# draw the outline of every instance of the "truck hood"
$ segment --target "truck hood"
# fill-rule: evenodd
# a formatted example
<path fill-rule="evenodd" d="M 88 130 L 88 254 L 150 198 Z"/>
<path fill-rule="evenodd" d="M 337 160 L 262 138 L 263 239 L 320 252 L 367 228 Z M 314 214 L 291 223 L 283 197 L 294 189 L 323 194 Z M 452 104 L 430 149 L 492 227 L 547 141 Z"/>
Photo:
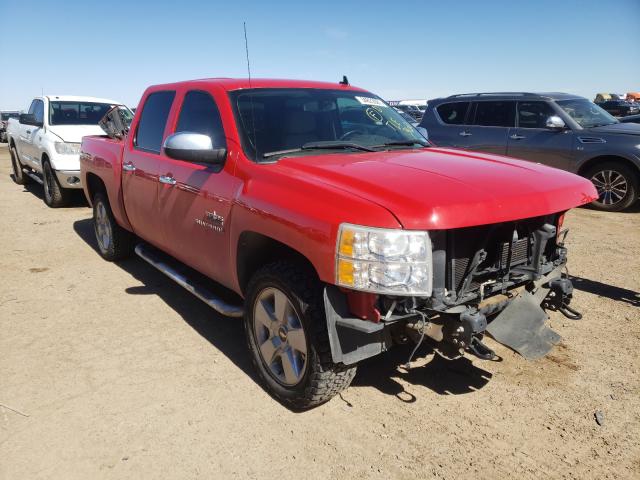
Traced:
<path fill-rule="evenodd" d="M 418 150 L 402 150 L 370 153 L 332 154 L 285 158 L 281 159 L 276 166 L 281 172 L 294 178 L 303 175 L 314 181 L 326 183 L 369 200 L 389 210 L 406 229 L 446 229 L 503 222 L 564 211 L 589 202 L 597 198 L 596 190 L 590 181 L 571 173 L 537 164 L 504 157 L 450 149 L 429 148 Z"/>
<path fill-rule="evenodd" d="M 83 136 L 94 135 L 104 135 L 104 132 L 100 126 L 96 124 L 97 125 L 57 125 L 49 126 L 49 131 L 61 138 L 64 142 L 73 143 L 80 143 Z"/>
<path fill-rule="evenodd" d="M 615 124 L 591 128 L 587 131 L 602 133 L 619 134 L 636 135 L 640 135 L 640 124 L 632 123 L 617 123 Z"/>

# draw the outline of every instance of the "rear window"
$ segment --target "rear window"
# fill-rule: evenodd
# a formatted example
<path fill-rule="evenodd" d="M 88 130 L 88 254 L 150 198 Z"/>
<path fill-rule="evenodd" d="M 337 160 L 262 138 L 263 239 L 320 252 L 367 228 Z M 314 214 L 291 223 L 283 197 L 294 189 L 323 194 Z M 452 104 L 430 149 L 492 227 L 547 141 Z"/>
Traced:
<path fill-rule="evenodd" d="M 449 103 L 443 104 L 437 107 L 438 114 L 444 123 L 456 125 L 464 124 L 467 110 L 469 106 L 469 102 L 456 102 L 454 103 Z"/>
<path fill-rule="evenodd" d="M 515 102 L 509 101 L 488 101 L 486 102 L 478 102 L 476 107 L 475 118 L 473 124 L 480 126 L 509 127 L 515 127 Z"/>
<path fill-rule="evenodd" d="M 104 103 L 67 101 L 52 101 L 49 105 L 49 120 L 50 125 L 97 125 L 101 119 L 110 109 L 113 105 Z"/>
<path fill-rule="evenodd" d="M 150 94 L 144 104 L 140 120 L 138 124 L 136 136 L 134 142 L 136 147 L 145 150 L 157 153 L 160 153 L 166 123 L 175 95 L 175 91 L 163 91 Z"/>

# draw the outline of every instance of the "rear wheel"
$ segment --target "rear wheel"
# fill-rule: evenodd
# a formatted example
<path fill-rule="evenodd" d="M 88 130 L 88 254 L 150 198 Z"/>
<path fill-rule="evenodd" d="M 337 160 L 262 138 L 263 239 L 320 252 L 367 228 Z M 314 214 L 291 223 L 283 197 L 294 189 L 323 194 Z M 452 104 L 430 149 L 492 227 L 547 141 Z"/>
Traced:
<path fill-rule="evenodd" d="M 114 217 L 106 196 L 104 193 L 97 193 L 93 199 L 93 210 L 94 230 L 98 246 L 99 253 L 105 260 L 112 261 L 123 259 L 131 255 L 133 251 L 135 243 L 135 237 L 132 233 L 118 225 Z"/>
<path fill-rule="evenodd" d="M 322 285 L 311 272 L 290 262 L 277 262 L 265 266 L 254 275 L 248 287 L 245 306 L 245 331 L 252 360 L 267 391 L 278 400 L 289 407 L 300 410 L 317 406 L 327 401 L 349 386 L 356 372 L 355 368 L 332 363 L 322 296 Z"/>
<path fill-rule="evenodd" d="M 591 203 L 591 206 L 596 209 L 606 211 L 620 211 L 629 207 L 634 204 L 638 196 L 638 179 L 636 174 L 630 168 L 623 164 L 616 162 L 604 162 L 591 168 L 587 171 L 585 176 L 592 181 L 598 192 L 598 199 Z"/>
<path fill-rule="evenodd" d="M 50 208 L 56 208 L 64 206 L 68 204 L 70 193 L 66 189 L 62 188 L 48 160 L 43 160 L 44 201 Z"/>
<path fill-rule="evenodd" d="M 11 145 L 10 150 L 10 154 L 12 166 L 13 174 L 13 179 L 15 183 L 21 185 L 25 185 L 29 182 L 30 178 L 23 172 L 21 163 L 20 163 L 17 151 L 14 145 Z"/>

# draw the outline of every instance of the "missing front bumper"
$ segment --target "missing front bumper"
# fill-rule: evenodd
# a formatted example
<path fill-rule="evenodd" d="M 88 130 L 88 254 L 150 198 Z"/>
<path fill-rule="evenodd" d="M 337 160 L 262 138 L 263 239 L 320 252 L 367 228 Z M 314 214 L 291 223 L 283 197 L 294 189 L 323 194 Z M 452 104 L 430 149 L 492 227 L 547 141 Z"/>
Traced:
<path fill-rule="evenodd" d="M 417 330 L 435 341 L 450 345 L 460 352 L 468 351 L 482 358 L 490 358 L 489 352 L 478 354 L 478 348 L 485 333 L 529 360 L 534 360 L 547 354 L 562 338 L 545 324 L 548 316 L 542 307 L 550 308 L 552 298 L 554 304 L 568 305 L 570 298 L 570 281 L 561 277 L 562 264 L 548 274 L 531 284 L 528 289 L 523 289 L 497 307 L 493 304 L 490 314 L 461 304 L 445 312 L 427 311 L 376 323 L 355 318 L 350 314 L 345 295 L 337 288 L 330 285 L 325 288 L 324 301 L 333 362 L 350 365 L 388 350 L 398 340 L 398 333 L 403 328 L 414 337 Z M 423 315 L 428 318 L 427 327 L 418 326 Z"/>

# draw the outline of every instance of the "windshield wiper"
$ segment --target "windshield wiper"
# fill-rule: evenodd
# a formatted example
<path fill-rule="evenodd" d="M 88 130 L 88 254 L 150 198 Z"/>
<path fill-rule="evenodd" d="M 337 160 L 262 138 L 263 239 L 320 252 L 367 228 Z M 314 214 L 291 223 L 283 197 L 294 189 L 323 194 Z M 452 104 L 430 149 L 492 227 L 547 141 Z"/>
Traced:
<path fill-rule="evenodd" d="M 371 152 L 377 151 L 374 149 L 366 146 L 351 142 L 335 141 L 317 141 L 315 142 L 310 142 L 306 143 L 299 148 L 269 152 L 263 154 L 263 158 L 267 158 L 280 155 L 299 152 L 306 150 L 327 149 L 353 149 Z"/>
<path fill-rule="evenodd" d="M 383 144 L 377 145 L 374 146 L 378 148 L 390 146 L 408 146 L 419 145 L 423 147 L 427 147 L 430 145 L 427 141 L 417 140 L 400 140 L 398 141 L 391 141 Z"/>

